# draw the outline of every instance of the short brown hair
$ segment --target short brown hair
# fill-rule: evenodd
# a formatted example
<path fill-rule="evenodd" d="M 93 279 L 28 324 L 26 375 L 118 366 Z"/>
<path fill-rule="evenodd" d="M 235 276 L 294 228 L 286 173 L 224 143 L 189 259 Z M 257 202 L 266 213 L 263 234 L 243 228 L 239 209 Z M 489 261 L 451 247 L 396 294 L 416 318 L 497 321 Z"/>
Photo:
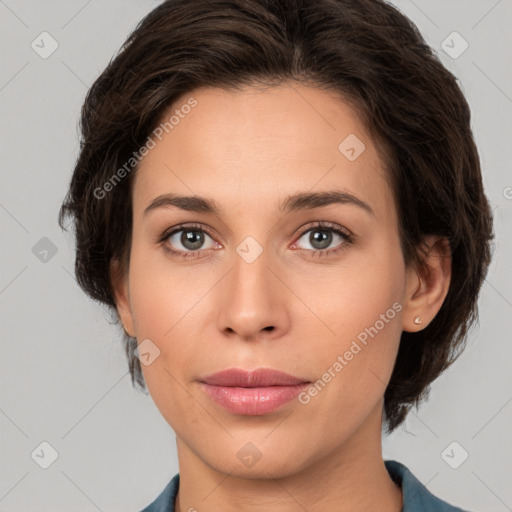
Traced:
<path fill-rule="evenodd" d="M 278 84 L 289 79 L 336 91 L 353 105 L 376 143 L 390 176 L 399 215 L 401 244 L 405 263 L 421 264 L 418 248 L 424 235 L 435 234 L 448 238 L 452 257 L 452 275 L 449 290 L 441 309 L 429 325 L 417 333 L 402 332 L 396 364 L 384 396 L 384 411 L 389 433 L 403 421 L 410 408 L 426 397 L 431 383 L 457 358 L 466 341 L 468 330 L 477 318 L 477 297 L 490 263 L 493 232 L 491 211 L 483 189 L 479 157 L 470 126 L 470 110 L 456 79 L 427 45 L 415 25 L 390 4 L 382 0 L 166 0 L 143 19 L 88 92 L 81 113 L 81 147 L 68 192 L 58 218 L 63 229 L 66 216 L 72 216 L 77 241 L 75 270 L 78 283 L 89 296 L 115 311 L 110 266 L 116 260 L 128 265 L 132 223 L 131 191 L 136 168 L 99 199 L 98 192 L 142 145 L 168 108 L 178 97 L 199 87 L 209 86 L 229 89 L 252 84 Z M 145 389 L 140 363 L 134 352 L 138 342 L 125 334 L 126 352 L 133 384 Z"/>

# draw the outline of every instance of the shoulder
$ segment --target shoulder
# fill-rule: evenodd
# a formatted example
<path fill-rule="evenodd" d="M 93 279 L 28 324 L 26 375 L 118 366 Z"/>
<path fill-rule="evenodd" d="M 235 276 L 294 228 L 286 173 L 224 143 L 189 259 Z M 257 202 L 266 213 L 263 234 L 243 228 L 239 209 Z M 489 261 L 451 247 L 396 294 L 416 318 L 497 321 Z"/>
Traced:
<path fill-rule="evenodd" d="M 437 497 L 432 494 L 414 475 L 404 464 L 393 460 L 385 460 L 385 465 L 390 475 L 394 481 L 402 486 L 403 500 L 403 508 L 401 512 L 469 512 L 460 508 L 453 506 Z"/>
<path fill-rule="evenodd" d="M 170 481 L 164 489 L 153 502 L 143 509 L 141 512 L 174 512 L 174 508 L 175 500 L 178 490 L 179 484 L 179 473 L 177 473 Z"/>

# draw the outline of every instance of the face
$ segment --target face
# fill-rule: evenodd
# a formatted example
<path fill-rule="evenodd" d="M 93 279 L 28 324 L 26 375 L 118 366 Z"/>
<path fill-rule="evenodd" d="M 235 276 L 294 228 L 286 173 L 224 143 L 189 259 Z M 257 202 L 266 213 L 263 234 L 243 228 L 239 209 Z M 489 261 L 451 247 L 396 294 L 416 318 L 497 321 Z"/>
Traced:
<path fill-rule="evenodd" d="M 143 158 L 133 186 L 133 229 L 129 269 L 118 290 L 117 305 L 126 329 L 137 337 L 150 364 L 141 364 L 147 387 L 161 413 L 176 432 L 179 446 L 215 470 L 242 476 L 290 475 L 356 443 L 371 431 L 380 437 L 382 398 L 393 367 L 399 343 L 408 275 L 400 248 L 396 208 L 383 165 L 372 142 L 352 109 L 331 93 L 305 85 L 285 84 L 263 90 L 250 87 L 233 93 L 213 88 L 199 89 L 177 101 L 164 118 L 179 110 L 179 119 Z M 256 390 L 203 384 L 211 374 L 233 368 L 248 371 L 269 367 L 297 378 L 278 389 L 276 382 L 262 381 Z M 176 196 L 193 196 L 208 202 L 177 200 Z M 184 108 L 190 98 L 196 99 L 193 108 Z"/>

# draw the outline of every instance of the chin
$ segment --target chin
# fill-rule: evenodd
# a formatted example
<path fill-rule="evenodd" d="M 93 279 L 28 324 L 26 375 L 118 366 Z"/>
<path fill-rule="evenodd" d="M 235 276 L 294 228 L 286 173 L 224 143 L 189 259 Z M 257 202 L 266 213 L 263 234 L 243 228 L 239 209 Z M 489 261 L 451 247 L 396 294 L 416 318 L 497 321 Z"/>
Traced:
<path fill-rule="evenodd" d="M 209 464 L 213 469 L 219 472 L 230 475 L 231 477 L 250 480 L 261 480 L 285 478 L 292 476 L 300 470 L 299 462 L 294 454 L 283 452 L 271 458 L 263 456 L 251 466 L 246 466 L 240 462 L 235 454 L 235 462 L 232 460 L 219 462 L 218 458 L 213 464 Z"/>

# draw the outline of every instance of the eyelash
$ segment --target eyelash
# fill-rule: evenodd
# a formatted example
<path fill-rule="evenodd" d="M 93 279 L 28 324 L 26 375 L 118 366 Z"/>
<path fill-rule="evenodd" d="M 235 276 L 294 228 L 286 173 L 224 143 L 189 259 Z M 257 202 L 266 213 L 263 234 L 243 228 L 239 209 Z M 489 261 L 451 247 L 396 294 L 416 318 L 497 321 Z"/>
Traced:
<path fill-rule="evenodd" d="M 298 241 L 305 234 L 311 231 L 328 231 L 340 235 L 344 240 L 335 249 L 319 249 L 305 250 L 313 256 L 321 257 L 337 253 L 345 249 L 354 242 L 354 235 L 347 230 L 335 224 L 324 221 L 319 221 L 314 225 L 308 227 L 301 231 L 297 239 Z M 205 233 L 212 238 L 212 234 L 204 226 L 197 224 L 189 224 L 176 226 L 165 231 L 158 240 L 159 244 L 163 245 L 165 251 L 173 255 L 184 259 L 189 258 L 197 258 L 202 250 L 188 251 L 177 251 L 171 248 L 165 243 L 169 237 L 182 231 L 199 231 Z"/>

